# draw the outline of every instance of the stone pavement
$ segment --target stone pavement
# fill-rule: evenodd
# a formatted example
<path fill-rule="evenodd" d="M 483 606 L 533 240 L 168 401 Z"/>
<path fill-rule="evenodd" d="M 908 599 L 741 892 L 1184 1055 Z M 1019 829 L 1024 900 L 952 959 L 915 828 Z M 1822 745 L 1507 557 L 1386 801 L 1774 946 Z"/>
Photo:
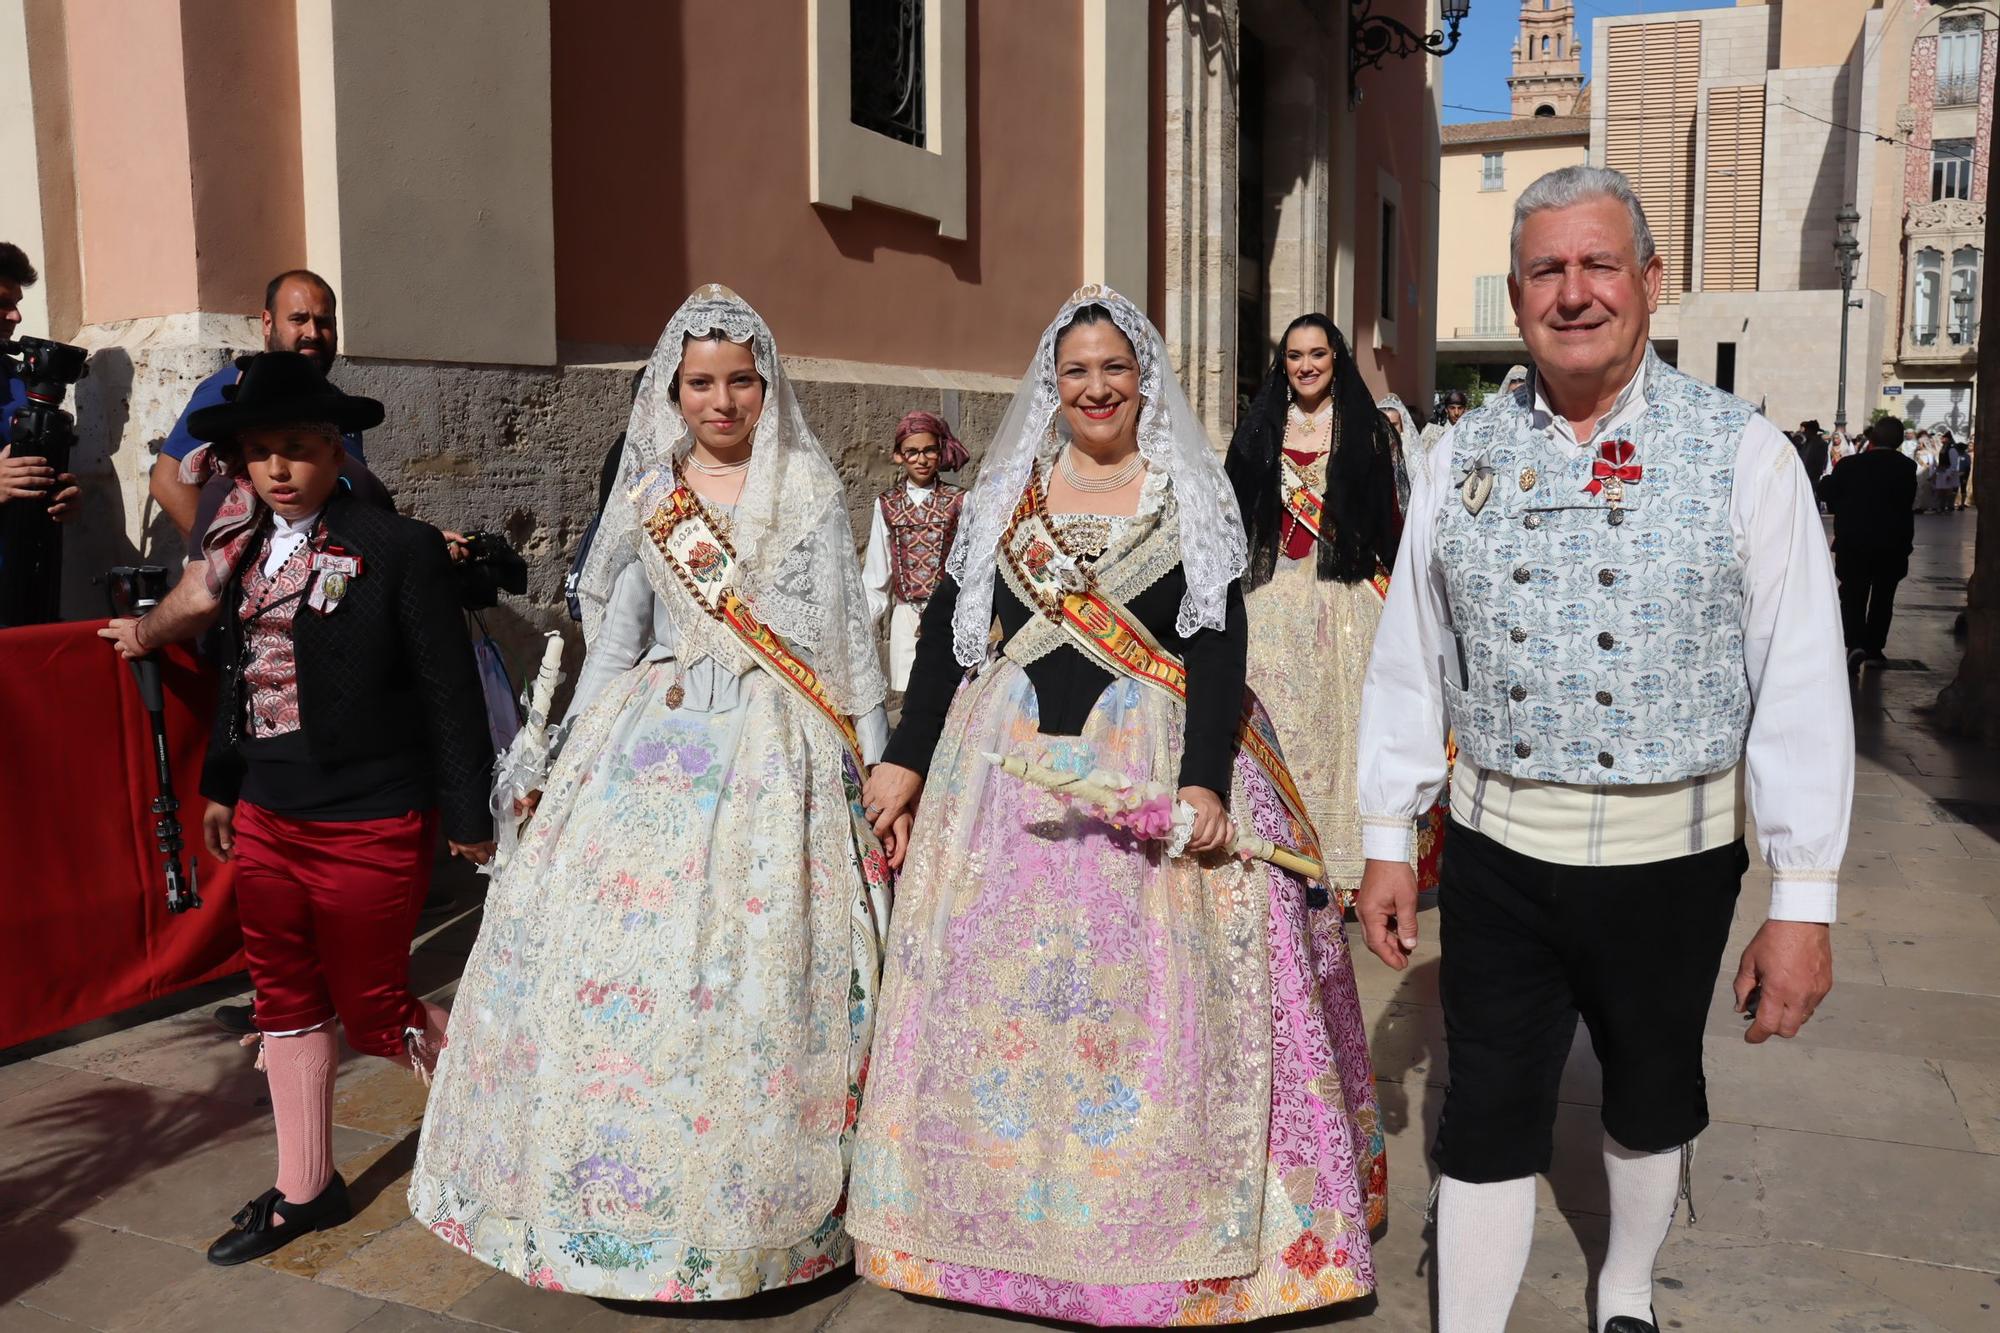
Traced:
<path fill-rule="evenodd" d="M 1694 1177 L 1699 1224 L 1675 1226 L 1661 1264 L 1664 1327 L 1790 1333 L 1971 1333 L 2000 1327 L 2000 755 L 1932 735 L 1921 715 L 1959 657 L 1950 629 L 1972 558 L 1972 516 L 1924 517 L 1889 648 L 1900 669 L 1867 673 L 1855 694 L 1861 771 L 1835 941 L 1837 987 L 1800 1041 L 1749 1047 L 1719 985 L 1709 1055 L 1715 1124 L 1703 1139 Z M 205 1017 L 226 986 L 0 1054 L 0 1333 L 74 1329 L 315 1333 L 320 1330 L 737 1330 L 860 1333 L 998 1328 L 1026 1323 L 902 1297 L 836 1277 L 738 1309 L 619 1306 L 527 1288 L 456 1254 L 412 1223 L 402 1199 L 422 1104 L 420 1086 L 393 1067 L 351 1057 L 339 1081 L 335 1151 L 363 1209 L 349 1225 L 237 1270 L 211 1269 L 200 1252 L 238 1206 L 270 1184 L 275 1163 L 262 1078 Z M 1282 1326 L 1416 1331 L 1429 1328 L 1429 1258 L 1420 1218 L 1429 1184 L 1423 1147 L 1439 1112 L 1445 1073 L 1433 918 L 1413 969 L 1398 977 L 1362 953 L 1359 972 L 1390 1136 L 1391 1221 L 1378 1244 L 1379 1301 Z M 1557 1162 L 1543 1189 L 1539 1235 L 1511 1328 L 1536 1333 L 1584 1328 L 1588 1262 L 1605 1243 L 1595 1066 L 1582 1038 L 1565 1077 Z M 420 985 L 447 994 L 478 921 L 475 915 L 424 944 L 414 959 Z M 1737 936 L 1746 941 L 1766 904 L 1769 873 L 1758 869 L 1745 886 Z"/>

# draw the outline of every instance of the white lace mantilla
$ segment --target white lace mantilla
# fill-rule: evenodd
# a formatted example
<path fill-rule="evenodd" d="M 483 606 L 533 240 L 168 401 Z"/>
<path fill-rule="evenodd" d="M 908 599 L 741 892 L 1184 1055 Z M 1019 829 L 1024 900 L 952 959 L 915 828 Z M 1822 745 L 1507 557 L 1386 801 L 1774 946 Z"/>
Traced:
<path fill-rule="evenodd" d="M 838 709 L 860 717 L 882 702 L 886 690 L 845 507 L 844 486 L 799 407 L 768 327 L 754 309 L 724 286 L 706 285 L 690 295 L 666 326 L 643 375 L 631 414 L 619 485 L 609 502 L 577 588 L 587 642 L 595 638 L 619 572 L 651 545 L 633 497 L 662 469 L 673 469 L 692 447 L 692 436 L 671 394 L 687 339 L 715 335 L 749 346 L 765 386 L 764 408 L 754 428 L 751 461 L 728 533 L 738 559 L 731 579 L 760 620 L 795 646 L 812 653 L 817 672 Z M 702 626 L 678 624 L 686 642 L 703 644 L 720 655 L 722 647 Z M 665 568 L 651 559 L 646 565 L 657 586 Z"/>
<path fill-rule="evenodd" d="M 987 654 L 999 545 L 1034 465 L 1052 458 L 1070 439 L 1060 411 L 1055 368 L 1056 340 L 1081 309 L 1101 307 L 1133 345 L 1140 371 L 1139 448 L 1154 479 L 1173 490 L 1180 519 L 1180 561 L 1188 583 L 1175 626 L 1184 638 L 1201 628 L 1224 628 L 1228 587 L 1247 567 L 1247 542 L 1235 498 L 1217 453 L 1171 371 L 1162 337 L 1135 305 L 1113 289 L 1095 284 L 1081 288 L 1063 305 L 1041 336 L 1033 359 L 989 449 L 963 513 L 946 569 L 961 588 L 953 621 L 955 655 L 961 666 L 976 666 Z"/>

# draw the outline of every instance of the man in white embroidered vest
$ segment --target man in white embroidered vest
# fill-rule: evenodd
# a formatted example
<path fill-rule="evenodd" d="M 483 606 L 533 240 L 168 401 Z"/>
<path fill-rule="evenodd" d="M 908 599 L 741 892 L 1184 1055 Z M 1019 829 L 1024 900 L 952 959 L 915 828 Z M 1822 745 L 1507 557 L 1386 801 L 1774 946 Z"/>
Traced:
<path fill-rule="evenodd" d="M 1747 404 L 1662 363 L 1647 339 L 1664 272 L 1638 201 L 1622 174 L 1580 165 L 1546 175 L 1522 194 L 1514 217 L 1510 295 L 1535 367 L 1523 386 L 1467 415 L 1430 453 L 1414 484 L 1410 514 L 1365 687 L 1358 746 L 1366 870 L 1356 906 L 1372 952 L 1400 970 L 1417 944 L 1416 886 L 1407 859 L 1412 817 L 1432 805 L 1447 777 L 1441 742 L 1449 725 L 1459 744 L 1440 894 L 1440 977 L 1451 1076 L 1437 1138 L 1439 1330 L 1500 1333 L 1524 1270 L 1536 1217 L 1534 1175 L 1549 1167 L 1559 1077 L 1581 1015 L 1603 1068 L 1603 1147 L 1613 1219 L 1594 1304 L 1601 1333 L 1656 1333 L 1651 1271 L 1682 1192 L 1691 1144 L 1707 1123 L 1701 1039 L 1745 867 L 1745 787 L 1774 878 L 1770 915 L 1744 950 L 1733 988 L 1752 1043 L 1796 1034 L 1832 986 L 1829 933 L 1852 796 L 1853 738 L 1832 570 L 1809 482 L 1784 434 Z"/>

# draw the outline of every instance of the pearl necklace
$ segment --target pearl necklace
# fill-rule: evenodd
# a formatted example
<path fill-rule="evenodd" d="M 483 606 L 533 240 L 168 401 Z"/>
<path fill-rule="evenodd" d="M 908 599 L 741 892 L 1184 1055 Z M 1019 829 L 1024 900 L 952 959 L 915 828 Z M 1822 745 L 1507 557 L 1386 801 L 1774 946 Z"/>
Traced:
<path fill-rule="evenodd" d="M 1121 489 L 1130 483 L 1144 465 L 1143 455 L 1135 450 L 1124 465 L 1111 474 L 1096 478 L 1084 478 L 1078 471 L 1074 461 L 1075 447 L 1073 443 L 1059 455 L 1058 464 L 1066 484 L 1075 492 L 1091 494 L 1111 492 Z"/>
<path fill-rule="evenodd" d="M 686 459 L 689 466 L 706 475 L 719 477 L 735 475 L 746 471 L 752 461 L 748 457 L 738 462 L 730 464 L 713 464 L 705 462 L 690 452 Z"/>

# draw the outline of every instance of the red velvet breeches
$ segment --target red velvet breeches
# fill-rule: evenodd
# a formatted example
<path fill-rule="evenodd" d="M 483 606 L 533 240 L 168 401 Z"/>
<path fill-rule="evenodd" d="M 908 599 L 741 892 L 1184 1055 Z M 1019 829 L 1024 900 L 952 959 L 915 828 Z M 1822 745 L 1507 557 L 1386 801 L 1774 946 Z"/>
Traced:
<path fill-rule="evenodd" d="M 435 849 L 435 810 L 362 821 L 295 820 L 242 801 L 235 811 L 236 893 L 250 975 L 256 990 L 256 1025 L 264 1032 L 296 1032 L 338 1017 L 354 1050 L 393 1059 L 404 1055 L 406 1028 L 424 1029 L 426 1013 L 409 988 L 409 945 L 428 890 Z"/>

